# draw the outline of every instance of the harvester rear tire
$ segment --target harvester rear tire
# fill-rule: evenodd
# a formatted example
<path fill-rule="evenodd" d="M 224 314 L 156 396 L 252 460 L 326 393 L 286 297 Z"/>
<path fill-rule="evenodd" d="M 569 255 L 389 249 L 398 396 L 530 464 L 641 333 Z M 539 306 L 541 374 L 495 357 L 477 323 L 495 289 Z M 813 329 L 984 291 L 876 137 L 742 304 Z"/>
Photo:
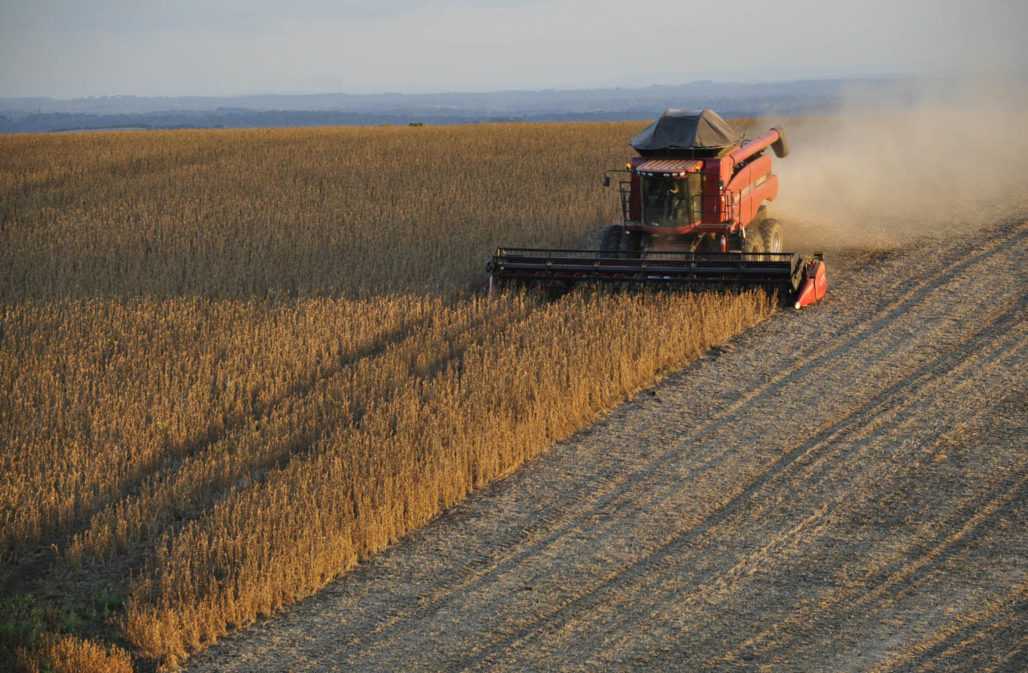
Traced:
<path fill-rule="evenodd" d="M 770 218 L 761 223 L 760 230 L 760 234 L 763 240 L 764 251 L 771 253 L 782 253 L 784 246 L 782 228 L 779 222 L 775 219 Z"/>
<path fill-rule="evenodd" d="M 621 252 L 622 244 L 625 234 L 624 227 L 620 225 L 610 225 L 604 231 L 601 239 L 600 248 L 601 252 L 608 253 L 612 253 Z"/>

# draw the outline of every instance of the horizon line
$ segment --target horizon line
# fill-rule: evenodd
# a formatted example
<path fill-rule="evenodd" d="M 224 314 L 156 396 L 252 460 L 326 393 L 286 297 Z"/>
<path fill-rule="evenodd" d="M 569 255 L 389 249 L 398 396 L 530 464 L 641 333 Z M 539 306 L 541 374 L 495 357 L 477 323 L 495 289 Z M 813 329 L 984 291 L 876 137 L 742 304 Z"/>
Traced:
<path fill-rule="evenodd" d="M 261 97 L 303 97 L 326 96 L 368 97 L 385 96 L 410 96 L 480 95 L 559 92 L 567 93 L 618 90 L 630 91 L 650 89 L 683 87 L 701 84 L 714 84 L 752 86 L 782 84 L 829 82 L 866 81 L 961 79 L 959 75 L 921 75 L 909 73 L 884 73 L 879 74 L 757 79 L 699 79 L 675 83 L 656 83 L 637 85 L 618 85 L 579 87 L 518 87 L 482 90 L 464 89 L 446 89 L 411 92 L 385 90 L 374 92 L 350 92 L 339 90 L 296 92 L 283 91 L 222 94 L 151 95 L 126 93 L 73 96 L 69 97 L 53 96 L 0 95 L 0 100 L 41 100 L 66 102 L 88 100 L 119 99 L 226 99 Z"/>

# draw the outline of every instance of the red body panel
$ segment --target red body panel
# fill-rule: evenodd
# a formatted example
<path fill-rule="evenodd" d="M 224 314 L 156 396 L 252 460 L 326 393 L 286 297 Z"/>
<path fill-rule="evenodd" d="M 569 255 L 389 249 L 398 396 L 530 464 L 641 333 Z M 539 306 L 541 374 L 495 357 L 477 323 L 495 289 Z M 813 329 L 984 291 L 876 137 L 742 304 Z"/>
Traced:
<path fill-rule="evenodd" d="M 804 279 L 799 289 L 794 306 L 798 309 L 818 303 L 824 298 L 828 288 L 827 276 L 825 263 L 821 259 L 813 258 L 807 264 L 804 270 Z"/>
<path fill-rule="evenodd" d="M 733 150 L 722 157 L 688 160 L 669 157 L 663 159 L 639 157 L 632 158 L 629 165 L 631 174 L 627 229 L 662 236 L 686 236 L 702 234 L 732 234 L 749 225 L 761 206 L 777 197 L 779 188 L 778 177 L 772 173 L 772 160 L 770 156 L 752 158 L 780 139 L 780 132 L 773 130 Z M 676 171 L 691 163 L 691 172 L 700 172 L 702 176 L 702 221 L 677 227 L 653 226 L 642 222 L 640 167 L 656 169 L 666 162 L 670 175 L 673 167 Z"/>
<path fill-rule="evenodd" d="M 726 204 L 724 200 L 723 189 L 731 170 L 729 165 L 722 159 L 709 159 L 704 161 L 703 174 L 703 212 L 711 214 L 706 219 L 714 223 L 723 223 L 729 221 Z"/>
<path fill-rule="evenodd" d="M 631 173 L 630 184 L 629 216 L 632 222 L 639 222 L 642 217 L 640 175 L 636 172 L 636 168 L 646 160 L 641 157 L 635 157 L 630 160 L 630 169 Z"/>
<path fill-rule="evenodd" d="M 762 204 L 775 199 L 778 193 L 778 178 L 771 173 L 771 156 L 763 156 L 754 160 L 733 176 L 725 190 L 731 195 L 730 199 L 733 206 L 733 221 L 737 222 L 740 226 L 745 227 L 751 222 Z"/>

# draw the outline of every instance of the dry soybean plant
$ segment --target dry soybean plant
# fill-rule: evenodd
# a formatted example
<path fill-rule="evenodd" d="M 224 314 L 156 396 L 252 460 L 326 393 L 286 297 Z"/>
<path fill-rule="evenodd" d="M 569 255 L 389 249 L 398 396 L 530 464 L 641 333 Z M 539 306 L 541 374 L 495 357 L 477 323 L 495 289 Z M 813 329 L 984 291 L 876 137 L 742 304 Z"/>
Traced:
<path fill-rule="evenodd" d="M 769 315 L 773 307 L 761 294 L 682 296 L 573 293 L 555 302 L 517 293 L 485 298 L 478 292 L 484 260 L 496 243 L 575 245 L 615 215 L 613 195 L 597 187 L 599 173 L 623 160 L 626 140 L 638 123 L 80 134 L 0 137 L 0 387 L 0 549 L 5 601 L 0 619 L 13 636 L 0 641 L 0 655 L 16 653 L 26 670 L 81 666 L 126 670 L 130 656 L 171 666 L 225 634 L 313 593 L 339 574 L 606 412 L 628 395 Z"/>

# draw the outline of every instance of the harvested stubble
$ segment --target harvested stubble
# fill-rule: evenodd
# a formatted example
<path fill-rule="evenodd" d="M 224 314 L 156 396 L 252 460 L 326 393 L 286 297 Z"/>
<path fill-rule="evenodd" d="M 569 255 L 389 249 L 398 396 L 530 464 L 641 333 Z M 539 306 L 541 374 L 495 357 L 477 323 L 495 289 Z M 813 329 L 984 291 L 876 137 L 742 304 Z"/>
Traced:
<path fill-rule="evenodd" d="M 632 392 L 768 315 L 771 308 L 763 295 L 695 296 L 572 294 L 552 304 L 516 294 L 487 299 L 466 294 L 480 276 L 483 257 L 498 242 L 568 245 L 581 241 L 612 213 L 613 202 L 591 188 L 601 168 L 616 165 L 631 124 L 83 135 L 0 139 L 0 185 L 4 214 L 0 267 L 4 332 L 0 358 L 0 440 L 0 542 L 12 561 L 2 579 L 10 592 L 62 588 L 67 609 L 81 611 L 98 584 L 127 599 L 119 616 L 91 627 L 134 647 L 137 655 L 173 662 L 229 631 L 314 592 L 341 572 L 586 424 Z M 57 549 L 39 562 L 39 548 Z"/>

